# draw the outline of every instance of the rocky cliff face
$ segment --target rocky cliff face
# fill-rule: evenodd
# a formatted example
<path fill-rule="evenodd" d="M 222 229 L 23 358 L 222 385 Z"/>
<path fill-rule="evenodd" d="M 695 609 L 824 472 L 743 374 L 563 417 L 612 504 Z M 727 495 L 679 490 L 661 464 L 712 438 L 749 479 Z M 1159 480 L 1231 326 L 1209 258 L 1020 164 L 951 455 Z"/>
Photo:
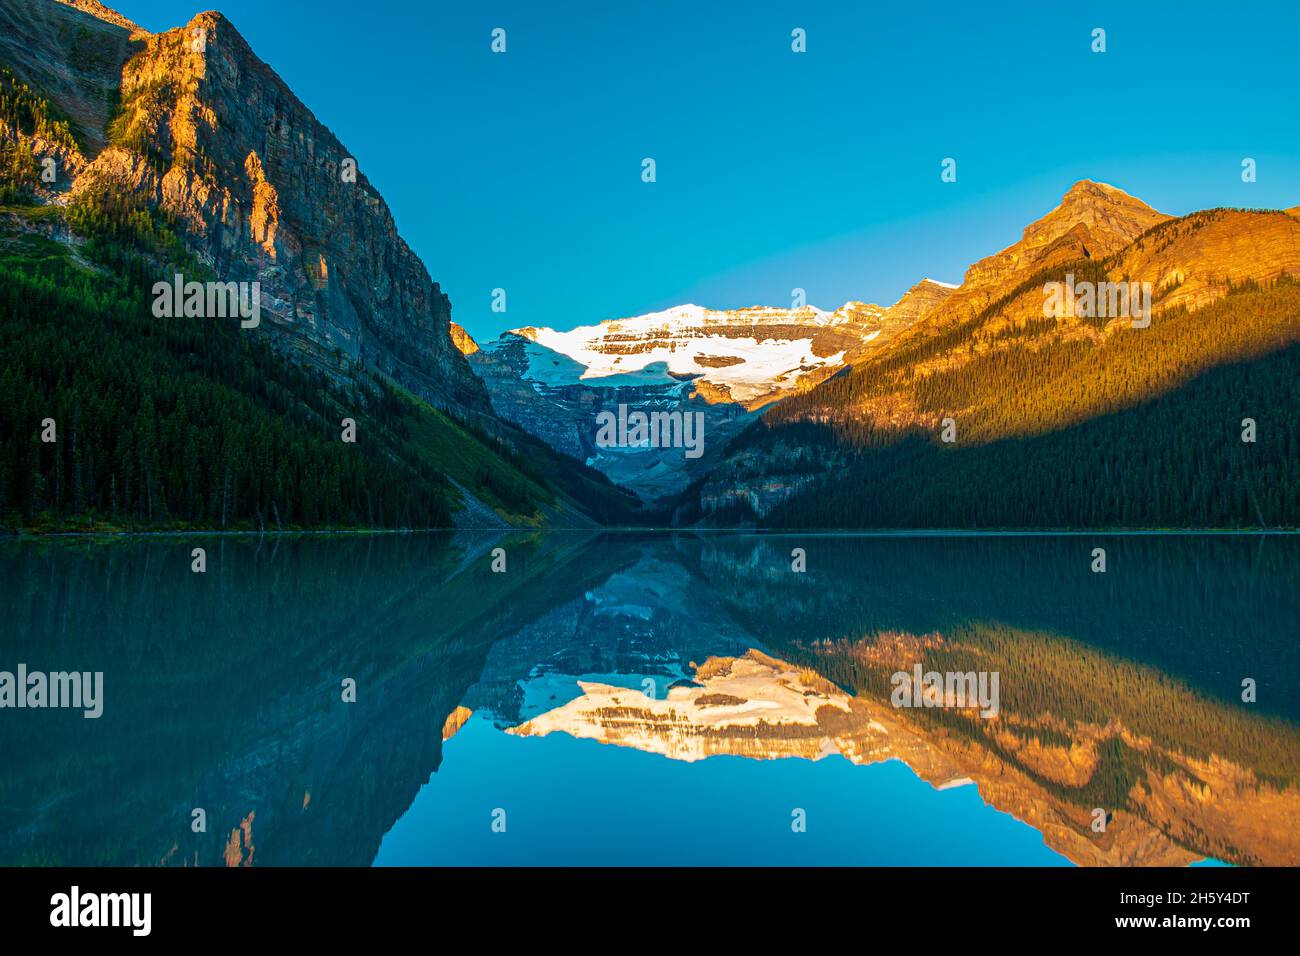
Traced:
<path fill-rule="evenodd" d="M 38 156 L 54 155 L 65 174 L 53 185 L 66 189 L 70 178 L 106 144 L 106 129 L 122 78 L 122 66 L 140 47 L 148 32 L 94 0 L 7 0 L 0 8 L 0 60 L 14 71 L 20 79 L 54 99 L 69 116 L 81 135 L 81 148 L 58 154 L 50 143 L 35 144 Z"/>
<path fill-rule="evenodd" d="M 1112 277 L 1152 283 L 1158 298 L 1155 313 L 1178 307 L 1199 308 L 1223 297 L 1231 286 L 1251 281 L 1268 282 L 1286 274 L 1300 276 L 1300 221 L 1284 211 L 1217 209 L 1192 214 L 1165 224 L 1118 251 L 1108 265 Z"/>
<path fill-rule="evenodd" d="M 88 14 L 47 0 L 20 0 L 20 6 L 7 14 L 21 43 L 40 46 L 26 55 L 4 51 L 20 68 L 29 61 L 34 78 L 51 97 L 66 89 L 84 92 L 59 101 L 84 130 L 85 153 L 68 161 L 72 197 L 127 194 L 172 218 L 187 248 L 219 281 L 261 282 L 262 324 L 256 331 L 299 364 L 319 369 L 336 381 L 349 382 L 358 366 L 385 375 L 436 406 L 470 417 L 489 413 L 486 393 L 451 340 L 449 301 L 399 234 L 390 211 L 352 155 L 252 50 L 231 23 L 218 13 L 201 13 L 183 27 L 152 36 L 87 0 Z M 104 92 L 120 97 L 120 110 L 105 129 Z"/>
<path fill-rule="evenodd" d="M 1103 183 L 1083 180 L 1071 186 L 1056 207 L 1024 229 L 1021 240 L 969 267 L 963 281 L 938 307 L 930 310 L 928 320 L 915 326 L 914 336 L 931 336 L 977 314 L 1026 279 L 1050 267 L 1083 258 L 1099 260 L 1122 249 L 1148 229 L 1170 219 L 1124 191 Z"/>
<path fill-rule="evenodd" d="M 479 346 L 466 330 L 453 320 L 450 324 L 450 334 L 453 343 L 462 354 L 468 356 L 480 350 Z"/>
<path fill-rule="evenodd" d="M 897 327 L 898 332 L 909 327 L 941 306 L 958 287 L 927 278 L 913 286 L 888 311 L 888 317 Z"/>
<path fill-rule="evenodd" d="M 90 0 L 8 0 L 0 8 L 0 203 L 15 205 L 0 217 L 6 251 L 39 235 L 62 245 L 56 258 L 128 278 L 132 315 L 142 323 L 154 322 L 146 301 L 152 282 L 175 275 L 239 290 L 245 307 L 255 295 L 259 314 L 232 337 L 187 309 L 184 326 L 215 330 L 200 346 L 213 376 L 266 408 L 266 393 L 278 396 L 268 412 L 312 444 L 339 404 L 355 409 L 362 432 L 381 439 L 360 448 L 366 467 L 391 475 L 404 466 L 448 479 L 413 495 L 430 506 L 429 520 L 496 526 L 503 521 L 577 524 L 628 519 L 635 498 L 493 414 L 486 390 L 453 340 L 448 299 L 397 231 L 392 215 L 354 157 L 251 49 L 220 13 L 201 13 L 183 27 L 152 35 Z M 450 414 L 451 420 L 383 388 L 390 382 Z M 162 376 L 153 406 L 166 405 L 178 387 L 174 376 Z M 365 506 L 350 513 L 383 523 L 394 511 Z M 98 465 L 85 467 L 101 485 L 123 479 Z M 119 326 L 128 352 L 152 341 Z M 108 446 L 119 440 L 117 421 L 97 433 Z M 368 481 L 358 481 L 353 490 L 363 504 L 370 500 Z M 272 497 L 253 514 L 279 512 Z M 257 375 L 242 374 L 253 359 L 264 366 Z M 430 502 L 446 497 L 451 519 Z M 101 486 L 90 499 L 117 501 Z M 304 521 L 318 520 L 320 513 L 306 507 Z M 402 427 L 369 429 L 409 418 Z M 129 468 L 149 471 L 143 457 Z M 263 487 L 250 471 L 248 487 Z"/>
<path fill-rule="evenodd" d="M 636 492 L 643 502 L 654 506 L 680 493 L 694 477 L 706 471 L 720 456 L 727 442 L 755 417 L 742 406 L 707 393 L 707 384 L 646 368 L 641 375 L 610 375 L 608 384 L 589 384 L 580 378 L 581 370 L 571 358 L 547 349 L 520 334 L 508 333 L 468 354 L 470 365 L 487 386 L 495 413 L 540 438 L 556 450 L 593 466 L 615 482 Z M 649 415 L 656 412 L 703 416 L 702 443 L 698 457 L 687 457 L 686 447 L 600 446 L 598 417 L 603 411 L 617 417 L 620 406 Z"/>
<path fill-rule="evenodd" d="M 1089 180 L 1080 180 L 1069 189 L 1055 208 L 1025 228 L 1021 241 L 972 265 L 967 272 L 963 286 L 1003 283 L 1016 276 L 1084 255 L 1100 258 L 1118 251 L 1146 230 L 1170 218 L 1118 188 Z"/>

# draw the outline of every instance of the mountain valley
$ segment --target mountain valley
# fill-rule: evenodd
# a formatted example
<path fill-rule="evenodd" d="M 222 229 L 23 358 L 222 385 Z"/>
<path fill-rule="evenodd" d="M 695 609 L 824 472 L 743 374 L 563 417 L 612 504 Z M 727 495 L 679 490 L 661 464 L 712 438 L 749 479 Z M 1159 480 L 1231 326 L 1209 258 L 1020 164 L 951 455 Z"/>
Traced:
<path fill-rule="evenodd" d="M 804 303 L 716 310 L 691 304 L 566 329 L 563 312 L 479 342 L 452 319 L 450 300 L 397 230 L 392 212 L 348 151 L 220 13 L 206 13 L 155 35 L 93 0 L 5 0 L 0 48 L 0 261 L 9 357 L 0 386 L 0 521 L 14 530 L 669 526 L 815 528 L 1297 527 L 1300 514 L 1300 210 L 1211 209 L 1171 217 L 1113 185 L 1081 179 L 1013 244 L 972 264 L 958 286 L 923 278 L 890 307 L 851 299 L 830 312 Z M 176 277 L 259 288 L 261 316 L 252 330 L 213 320 L 154 320 L 146 300 L 155 283 Z M 597 422 L 618 412 L 704 422 L 699 455 L 669 442 L 602 443 Z M 1144 318 L 1048 305 L 1052 287 L 1142 291 Z M 50 420 L 67 440 L 36 440 Z"/>

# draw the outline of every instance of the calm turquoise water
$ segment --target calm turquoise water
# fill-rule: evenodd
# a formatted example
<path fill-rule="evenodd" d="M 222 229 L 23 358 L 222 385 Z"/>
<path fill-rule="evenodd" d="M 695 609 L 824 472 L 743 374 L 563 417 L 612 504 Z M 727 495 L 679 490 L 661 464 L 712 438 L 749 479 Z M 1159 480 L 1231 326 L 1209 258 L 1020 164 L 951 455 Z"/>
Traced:
<path fill-rule="evenodd" d="M 432 535 L 75 539 L 0 544 L 0 670 L 103 672 L 103 716 L 89 721 L 72 709 L 0 709 L 0 864 L 249 865 L 617 864 L 984 865 L 1297 864 L 1300 827 L 1300 539 L 1292 536 L 780 536 L 557 533 L 503 538 Z M 891 702 L 891 676 L 918 663 L 926 670 L 999 674 L 999 716 L 990 720 L 958 707 L 898 708 Z M 207 571 L 191 572 L 191 548 L 206 548 Z M 507 571 L 492 572 L 492 548 L 506 548 Z M 1107 550 L 1106 573 L 1090 570 L 1095 546 Z M 807 571 L 791 570 L 791 549 L 806 550 Z M 1256 700 L 1241 700 L 1245 678 L 1255 681 Z"/>
<path fill-rule="evenodd" d="M 897 760 L 859 768 L 838 755 L 814 762 L 791 758 L 762 762 L 723 754 L 692 765 L 632 750 L 561 736 L 525 741 L 495 731 L 487 720 L 472 720 L 446 747 L 445 765 L 381 842 L 376 865 L 506 865 L 543 863 L 561 865 L 916 865 L 921 864 L 1068 865 L 1068 860 L 1044 846 L 1040 833 L 982 802 L 973 785 L 939 792 Z M 490 813 L 499 806 L 507 811 L 505 833 L 492 832 Z M 797 807 L 807 811 L 807 831 L 793 833 L 791 811 Z"/>

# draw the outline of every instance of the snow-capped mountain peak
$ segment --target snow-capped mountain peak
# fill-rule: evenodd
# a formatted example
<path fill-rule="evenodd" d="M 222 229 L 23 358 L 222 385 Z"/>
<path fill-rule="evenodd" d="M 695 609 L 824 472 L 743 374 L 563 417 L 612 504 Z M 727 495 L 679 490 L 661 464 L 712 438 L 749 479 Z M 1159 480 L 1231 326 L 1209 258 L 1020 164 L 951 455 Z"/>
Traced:
<path fill-rule="evenodd" d="M 580 383 L 596 387 L 653 384 L 674 385 L 696 380 L 710 400 L 730 400 L 754 409 L 822 379 L 842 367 L 849 354 L 874 339 L 888 310 L 879 306 L 851 301 L 830 312 L 811 305 L 795 308 L 756 306 L 723 311 L 689 303 L 642 315 L 620 318 L 560 331 L 553 328 L 528 326 L 507 332 L 498 343 L 514 337 L 526 339 L 537 347 L 530 351 L 527 378 L 553 386 Z M 484 348 L 500 347 L 489 342 Z"/>

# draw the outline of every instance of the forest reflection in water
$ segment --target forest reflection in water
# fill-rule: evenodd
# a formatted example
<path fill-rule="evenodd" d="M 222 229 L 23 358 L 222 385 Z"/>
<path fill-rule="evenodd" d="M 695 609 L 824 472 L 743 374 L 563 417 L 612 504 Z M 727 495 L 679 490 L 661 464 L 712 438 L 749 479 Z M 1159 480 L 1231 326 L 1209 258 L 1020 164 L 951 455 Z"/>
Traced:
<path fill-rule="evenodd" d="M 1293 692 L 1300 677 L 1300 538 L 1293 536 L 808 536 L 556 533 L 506 537 L 430 535 L 79 539 L 11 542 L 0 547 L 0 587 L 7 613 L 0 667 L 104 672 L 104 716 L 52 710 L 0 711 L 0 748 L 8 756 L 0 788 L 0 861 L 13 864 L 365 865 L 400 837 L 411 861 L 436 862 L 418 841 L 458 837 L 401 821 L 452 781 L 443 748 L 471 722 L 477 729 L 456 746 L 544 747 L 553 776 L 632 773 L 610 756 L 615 746 L 656 755 L 613 824 L 629 838 L 668 767 L 735 767 L 703 758 L 847 760 L 864 781 L 885 759 L 899 759 L 929 788 L 978 787 L 979 811 L 964 809 L 962 827 L 994 827 L 1006 813 L 1037 831 L 1049 849 L 1083 865 L 1186 864 L 1206 857 L 1250 866 L 1300 863 L 1300 718 Z M 893 675 L 920 665 L 925 671 L 998 674 L 999 714 L 990 720 L 967 708 L 892 706 Z M 788 863 L 789 813 L 778 828 L 750 833 L 745 858 Z M 923 805 L 889 824 L 905 834 L 932 826 L 934 807 Z M 522 791 L 513 796 L 541 826 L 555 808 Z M 638 864 L 614 833 L 597 862 Z M 864 865 L 883 859 L 866 840 L 839 849 Z M 535 846 L 509 862 L 566 862 Z M 799 787 L 843 787 L 840 776 L 803 777 Z M 191 573 L 192 547 L 208 549 L 208 571 Z M 508 571 L 492 573 L 491 548 L 507 548 Z M 1091 571 L 1093 548 L 1107 549 L 1107 573 Z M 938 862 L 919 839 L 911 863 Z M 597 749 L 553 746 L 574 738 L 602 743 Z M 793 548 L 806 552 L 807 571 L 791 570 Z M 343 680 L 355 680 L 356 702 L 342 700 Z M 203 808 L 207 830 L 194 833 L 193 809 Z M 1241 700 L 1245 679 L 1255 682 L 1256 701 Z M 847 814 L 818 825 L 850 828 Z"/>

